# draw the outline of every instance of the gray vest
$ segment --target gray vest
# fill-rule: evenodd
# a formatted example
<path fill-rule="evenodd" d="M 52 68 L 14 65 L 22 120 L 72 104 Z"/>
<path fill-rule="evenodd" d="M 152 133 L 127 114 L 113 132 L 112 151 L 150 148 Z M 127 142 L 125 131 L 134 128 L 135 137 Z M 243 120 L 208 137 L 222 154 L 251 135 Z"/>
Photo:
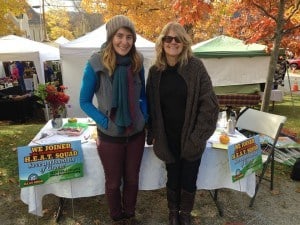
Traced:
<path fill-rule="evenodd" d="M 100 54 L 96 53 L 90 58 L 90 63 L 94 70 L 96 74 L 98 81 L 97 85 L 97 89 L 95 93 L 98 104 L 98 110 L 105 114 L 109 119 L 108 125 L 108 129 L 105 129 L 98 125 L 98 129 L 105 134 L 114 137 L 118 137 L 131 136 L 143 130 L 145 125 L 145 120 L 140 108 L 140 102 L 139 102 L 142 85 L 141 80 L 139 74 L 134 74 L 134 84 L 135 114 L 136 114 L 135 118 L 132 118 L 133 124 L 133 128 L 130 134 L 120 133 L 117 126 L 109 117 L 111 109 L 112 99 L 112 77 L 108 73 L 107 69 L 105 69 L 101 63 Z"/>

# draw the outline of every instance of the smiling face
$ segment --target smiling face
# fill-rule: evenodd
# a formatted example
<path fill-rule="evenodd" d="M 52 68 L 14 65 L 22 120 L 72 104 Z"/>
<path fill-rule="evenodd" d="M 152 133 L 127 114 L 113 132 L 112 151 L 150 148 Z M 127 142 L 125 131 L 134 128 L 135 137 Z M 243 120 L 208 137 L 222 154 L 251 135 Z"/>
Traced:
<path fill-rule="evenodd" d="M 183 49 L 183 43 L 181 42 L 179 43 L 173 38 L 170 43 L 168 43 L 169 41 L 167 40 L 163 41 L 163 47 L 167 60 L 168 64 L 172 66 L 176 64 L 178 60 L 178 58 L 181 53 Z M 171 37 L 177 37 L 177 35 L 174 31 L 170 30 L 167 34 L 166 36 Z"/>
<path fill-rule="evenodd" d="M 125 28 L 120 28 L 114 35 L 112 41 L 113 47 L 116 53 L 122 56 L 124 56 L 128 54 L 132 47 L 134 42 L 134 38 L 132 33 L 129 29 Z"/>

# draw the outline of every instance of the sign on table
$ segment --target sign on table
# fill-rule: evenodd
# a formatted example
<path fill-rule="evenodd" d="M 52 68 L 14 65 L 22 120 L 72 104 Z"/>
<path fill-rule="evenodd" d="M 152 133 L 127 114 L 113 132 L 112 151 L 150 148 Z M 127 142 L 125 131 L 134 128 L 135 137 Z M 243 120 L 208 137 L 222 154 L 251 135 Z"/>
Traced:
<path fill-rule="evenodd" d="M 232 180 L 234 182 L 241 179 L 246 176 L 256 171 L 262 167 L 262 154 L 260 142 L 259 137 L 258 135 L 255 136 L 247 139 L 238 143 L 234 144 L 228 146 L 228 152 L 229 162 Z"/>
<path fill-rule="evenodd" d="M 19 174 L 20 188 L 25 187 L 47 183 L 47 184 L 59 182 L 65 180 L 81 177 L 83 176 L 83 155 L 81 145 L 81 141 L 79 140 L 77 141 L 63 142 L 52 144 L 39 145 L 31 146 L 26 146 L 18 147 L 18 156 Z"/>

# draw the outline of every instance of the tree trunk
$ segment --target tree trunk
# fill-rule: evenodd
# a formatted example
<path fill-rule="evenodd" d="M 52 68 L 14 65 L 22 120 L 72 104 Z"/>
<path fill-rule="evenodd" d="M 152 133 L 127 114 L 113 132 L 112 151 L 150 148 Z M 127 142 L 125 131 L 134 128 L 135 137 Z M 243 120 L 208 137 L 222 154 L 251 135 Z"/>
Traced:
<path fill-rule="evenodd" d="M 269 106 L 271 93 L 273 85 L 273 81 L 276 68 L 277 60 L 278 60 L 280 43 L 282 38 L 283 33 L 284 15 L 285 4 L 285 0 L 281 0 L 279 1 L 278 10 L 279 8 L 276 24 L 275 38 L 273 46 L 273 50 L 271 54 L 271 58 L 269 64 L 268 76 L 267 77 L 266 84 L 264 92 L 263 97 L 261 108 L 261 111 L 268 112 L 269 110 Z"/>

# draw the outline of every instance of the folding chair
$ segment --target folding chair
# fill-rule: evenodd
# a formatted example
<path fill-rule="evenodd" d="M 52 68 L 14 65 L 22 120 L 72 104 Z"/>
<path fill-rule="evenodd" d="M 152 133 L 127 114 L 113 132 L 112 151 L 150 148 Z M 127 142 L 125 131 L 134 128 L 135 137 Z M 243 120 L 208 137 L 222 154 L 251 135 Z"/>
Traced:
<path fill-rule="evenodd" d="M 246 108 L 240 112 L 239 116 L 237 120 L 236 127 L 239 130 L 243 133 L 251 131 L 251 134 L 245 136 L 251 136 L 255 134 L 262 134 L 268 136 L 273 143 L 268 143 L 262 147 L 262 158 L 263 164 L 261 172 L 257 174 L 258 179 L 256 183 L 255 191 L 254 195 L 251 199 L 249 207 L 252 207 L 260 185 L 262 181 L 262 179 L 266 180 L 270 182 L 270 190 L 273 190 L 274 174 L 274 162 L 275 162 L 274 158 L 275 146 L 277 142 L 280 132 L 287 118 L 286 117 L 257 110 L 250 108 Z M 270 163 L 270 167 L 271 177 L 269 178 L 264 177 L 266 171 Z"/>

